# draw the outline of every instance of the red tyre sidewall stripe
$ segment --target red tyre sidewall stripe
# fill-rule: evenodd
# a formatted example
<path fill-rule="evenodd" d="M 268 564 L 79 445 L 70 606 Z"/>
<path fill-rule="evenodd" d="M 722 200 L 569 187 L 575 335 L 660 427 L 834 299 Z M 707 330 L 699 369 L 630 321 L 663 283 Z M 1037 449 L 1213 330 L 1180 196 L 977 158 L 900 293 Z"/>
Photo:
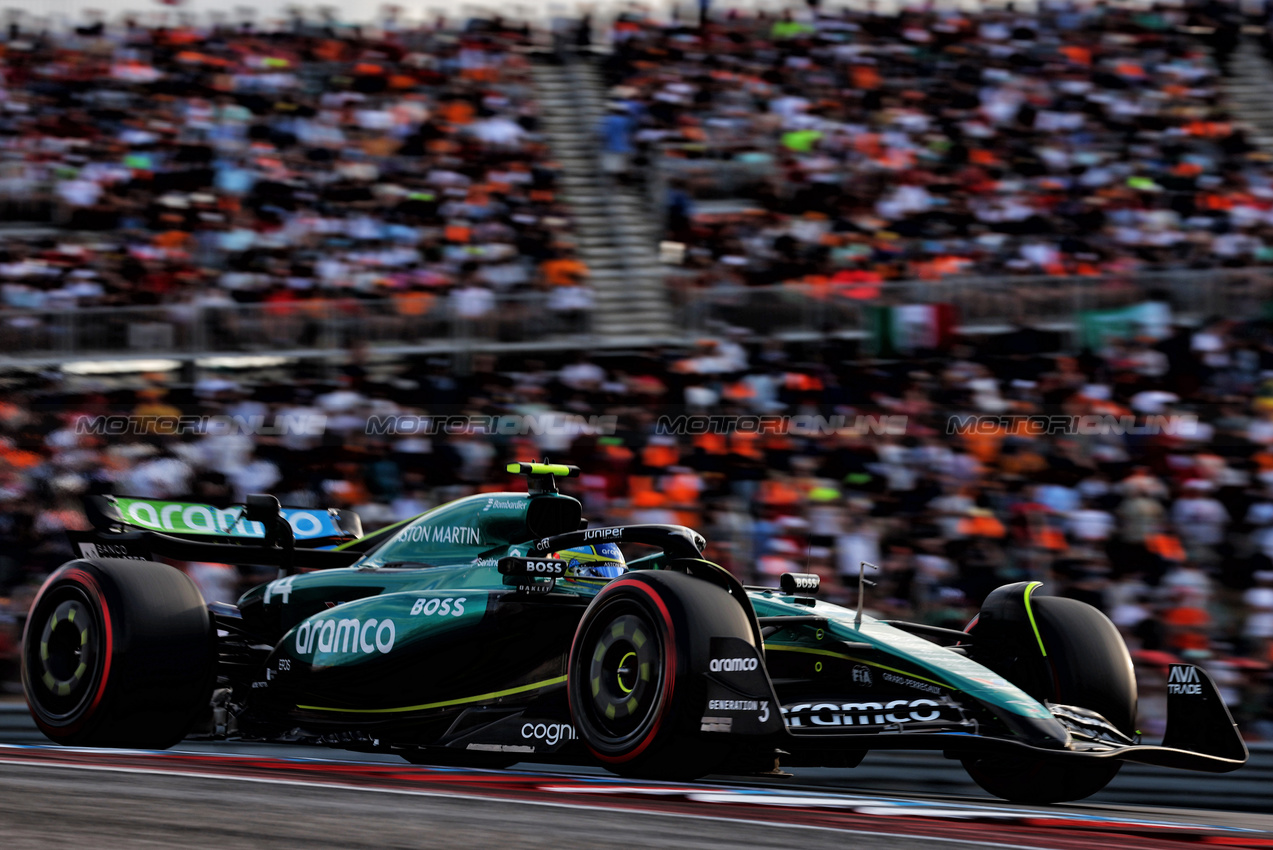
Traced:
<path fill-rule="evenodd" d="M 42 598 L 53 583 L 65 580 L 78 584 L 93 596 L 101 610 L 102 628 L 104 635 L 104 646 L 102 670 L 97 687 L 88 707 L 78 721 L 66 726 L 51 726 L 45 723 L 32 711 L 32 715 L 38 726 L 50 736 L 74 734 L 92 717 L 104 696 L 109 680 L 113 654 L 113 632 L 110 611 L 99 584 L 93 575 L 81 568 L 74 567 L 63 571 L 55 572 L 45 583 L 37 596 L 37 601 Z M 24 647 L 33 624 L 29 621 L 27 625 L 27 633 L 24 637 Z"/>
<path fill-rule="evenodd" d="M 659 696 L 660 708 L 665 708 L 673 692 L 676 674 L 676 652 L 675 629 L 669 612 L 664 602 L 651 586 L 644 582 L 632 580 L 622 581 L 609 584 L 607 590 L 616 587 L 629 587 L 640 591 L 651 600 L 661 616 L 667 632 L 667 644 L 665 654 L 665 673 L 663 687 Z M 654 724 L 638 746 L 626 754 L 616 756 L 600 753 L 585 741 L 591 753 L 600 761 L 607 764 L 623 764 L 637 757 L 648 748 L 657 736 L 664 718 L 664 711 L 660 710 Z M 581 621 L 580 630 L 584 627 Z"/>
<path fill-rule="evenodd" d="M 963 630 L 967 634 L 971 635 L 974 629 L 978 623 L 980 618 L 980 612 L 978 612 L 968 623 Z M 961 645 L 963 641 L 957 641 L 955 645 Z"/>

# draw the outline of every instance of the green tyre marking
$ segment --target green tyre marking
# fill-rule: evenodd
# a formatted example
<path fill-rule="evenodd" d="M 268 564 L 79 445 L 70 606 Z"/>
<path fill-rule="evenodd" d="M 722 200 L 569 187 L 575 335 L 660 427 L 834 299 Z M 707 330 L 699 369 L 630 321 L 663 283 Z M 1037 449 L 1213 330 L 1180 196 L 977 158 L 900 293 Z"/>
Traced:
<path fill-rule="evenodd" d="M 1047 657 L 1047 652 L 1040 634 L 1030 602 L 1031 595 L 1035 589 L 1043 586 L 1043 582 L 1032 582 L 1027 587 L 1024 593 L 1024 604 L 1029 620 L 1032 629 L 1041 652 L 1042 656 Z"/>

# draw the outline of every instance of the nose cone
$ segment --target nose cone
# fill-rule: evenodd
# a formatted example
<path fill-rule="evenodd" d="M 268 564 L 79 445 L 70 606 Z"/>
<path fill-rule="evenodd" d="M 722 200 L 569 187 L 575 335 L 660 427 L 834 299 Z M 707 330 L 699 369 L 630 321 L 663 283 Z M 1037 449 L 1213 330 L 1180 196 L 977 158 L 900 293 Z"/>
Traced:
<path fill-rule="evenodd" d="M 1053 717 L 1026 716 L 1009 712 L 996 712 L 999 719 L 1020 742 L 1031 746 L 1050 749 L 1065 749 L 1071 744 L 1070 732 L 1057 720 Z"/>

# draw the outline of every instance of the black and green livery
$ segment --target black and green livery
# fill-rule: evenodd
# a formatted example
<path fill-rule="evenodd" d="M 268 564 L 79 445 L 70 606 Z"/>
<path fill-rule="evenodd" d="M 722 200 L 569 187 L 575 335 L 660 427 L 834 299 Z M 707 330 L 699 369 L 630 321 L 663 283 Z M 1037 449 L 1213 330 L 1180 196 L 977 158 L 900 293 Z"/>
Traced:
<path fill-rule="evenodd" d="M 530 491 L 472 495 L 366 537 L 350 513 L 307 517 L 264 496 L 210 515 L 221 524 L 160 530 L 136 518 L 203 516 L 197 508 L 98 498 L 89 505 L 94 530 L 77 537 L 83 557 L 61 567 L 42 587 L 25 630 L 22 680 L 38 726 L 55 742 L 91 746 L 168 747 L 185 736 L 301 742 L 397 753 L 412 762 L 496 766 L 522 761 L 602 764 L 618 773 L 686 779 L 722 771 L 762 772 L 783 765 L 853 766 L 871 749 L 923 747 L 959 758 L 982 787 L 1008 799 L 1045 802 L 1082 798 L 1102 788 L 1126 761 L 1221 773 L 1242 766 L 1248 753 L 1210 677 L 1199 667 L 1180 663 L 1169 670 L 1169 729 L 1161 745 L 1143 745 L 1136 730 L 1137 685 L 1127 651 L 1115 627 L 1097 610 L 1073 600 L 1042 595 L 1036 582 L 996 589 L 964 632 L 878 619 L 817 599 L 817 577 L 791 573 L 775 588 L 743 587 L 729 572 L 703 558 L 704 539 L 688 527 L 653 525 L 589 528 L 578 501 L 557 491 L 557 479 L 578 474 L 572 466 L 516 463 L 510 470 L 529 475 Z M 277 567 L 279 576 L 232 603 L 205 602 L 187 577 L 156 558 Z M 609 580 L 571 575 L 556 552 L 597 543 L 617 543 L 627 554 L 629 571 Z"/>

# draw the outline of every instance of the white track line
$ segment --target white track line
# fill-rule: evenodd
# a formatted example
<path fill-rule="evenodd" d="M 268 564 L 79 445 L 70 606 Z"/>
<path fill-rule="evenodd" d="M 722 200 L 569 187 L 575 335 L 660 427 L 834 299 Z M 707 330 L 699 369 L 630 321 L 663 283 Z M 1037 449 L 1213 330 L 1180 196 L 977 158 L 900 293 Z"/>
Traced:
<path fill-rule="evenodd" d="M 31 760 L 0 758 L 0 766 L 7 765 L 148 775 L 173 776 L 201 779 L 217 779 L 270 785 L 330 789 L 434 798 L 549 807 L 585 811 L 595 813 L 601 808 L 596 805 L 543 800 L 530 800 L 473 794 L 366 786 L 318 781 L 305 781 L 266 777 L 251 777 L 212 773 L 126 766 L 81 765 Z M 688 813 L 657 811 L 625 806 L 610 806 L 604 808 L 625 813 L 731 823 L 741 822 L 778 828 L 852 833 L 856 835 L 994 848 L 1005 850 L 1055 850 L 1048 847 L 914 834 L 867 831 L 849 827 L 841 828 L 828 826 L 779 822 L 743 816 L 729 817 Z"/>

